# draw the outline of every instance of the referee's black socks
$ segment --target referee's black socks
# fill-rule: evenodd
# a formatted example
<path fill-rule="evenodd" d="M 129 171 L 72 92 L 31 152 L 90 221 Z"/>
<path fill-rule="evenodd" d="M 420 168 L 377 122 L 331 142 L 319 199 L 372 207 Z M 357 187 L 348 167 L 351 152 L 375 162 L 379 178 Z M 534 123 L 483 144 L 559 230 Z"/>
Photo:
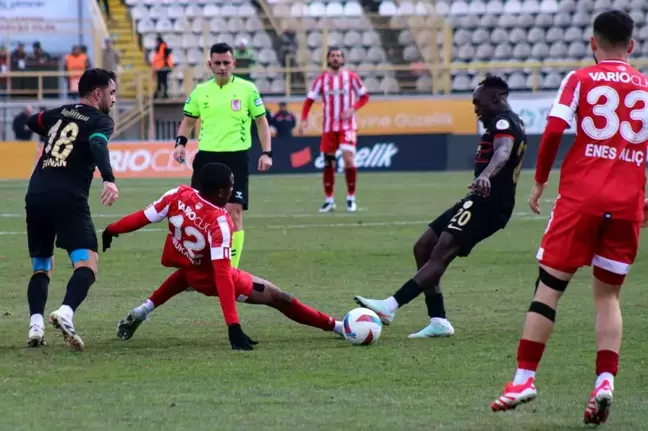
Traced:
<path fill-rule="evenodd" d="M 42 316 L 44 315 L 48 294 L 48 290 L 50 279 L 46 273 L 42 272 L 38 272 L 33 274 L 29 281 L 27 293 L 30 316 L 37 314 Z"/>
<path fill-rule="evenodd" d="M 65 297 L 62 304 L 70 307 L 74 312 L 78 307 L 84 301 L 90 288 L 95 281 L 96 278 L 93 270 L 87 267 L 79 267 L 74 272 L 68 283 Z"/>

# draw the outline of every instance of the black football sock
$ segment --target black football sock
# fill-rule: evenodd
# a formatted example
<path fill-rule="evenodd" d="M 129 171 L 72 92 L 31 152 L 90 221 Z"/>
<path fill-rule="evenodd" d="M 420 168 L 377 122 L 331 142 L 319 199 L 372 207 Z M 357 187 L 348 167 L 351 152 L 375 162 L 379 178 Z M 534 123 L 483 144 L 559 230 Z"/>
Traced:
<path fill-rule="evenodd" d="M 441 293 L 433 293 L 425 296 L 425 300 L 428 311 L 429 318 L 446 318 L 446 313 L 444 305 L 443 294 Z"/>
<path fill-rule="evenodd" d="M 36 314 L 44 315 L 48 294 L 48 288 L 50 280 L 49 276 L 45 273 L 39 272 L 32 275 L 29 282 L 27 293 L 30 316 Z"/>
<path fill-rule="evenodd" d="M 65 298 L 64 296 L 63 305 L 69 306 L 74 312 L 78 307 L 84 301 L 90 288 L 95 281 L 95 274 L 89 267 L 79 267 L 74 272 L 68 283 Z"/>
<path fill-rule="evenodd" d="M 417 282 L 410 278 L 393 296 L 398 303 L 400 308 L 410 302 L 422 293 L 423 289 L 419 286 Z"/>

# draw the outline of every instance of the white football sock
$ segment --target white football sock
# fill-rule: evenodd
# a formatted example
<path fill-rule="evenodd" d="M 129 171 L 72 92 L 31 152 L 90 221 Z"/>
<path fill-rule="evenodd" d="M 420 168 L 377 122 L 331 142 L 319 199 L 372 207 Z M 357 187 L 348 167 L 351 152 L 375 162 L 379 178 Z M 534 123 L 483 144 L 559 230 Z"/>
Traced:
<path fill-rule="evenodd" d="M 328 203 L 334 203 L 334 197 L 326 197 L 325 202 Z"/>
<path fill-rule="evenodd" d="M 599 387 L 603 382 L 603 381 L 608 380 L 613 389 L 614 387 L 614 377 L 611 373 L 607 372 L 604 372 L 599 375 L 596 380 L 595 384 L 595 388 Z"/>
<path fill-rule="evenodd" d="M 390 296 L 390 297 L 384 300 L 384 304 L 388 311 L 391 313 L 395 312 L 399 307 L 399 305 L 396 299 L 392 296 Z"/>
<path fill-rule="evenodd" d="M 531 370 L 521 369 L 517 369 L 513 382 L 516 385 L 524 384 L 529 378 L 533 378 L 535 379 L 536 372 Z"/>
<path fill-rule="evenodd" d="M 348 201 L 352 201 L 355 202 L 355 195 L 347 195 L 347 199 Z"/>
<path fill-rule="evenodd" d="M 141 311 L 147 314 L 151 313 L 155 308 L 155 304 L 149 299 L 148 299 L 138 307 L 136 309 L 137 311 Z"/>
<path fill-rule="evenodd" d="M 74 312 L 69 305 L 62 305 L 59 309 L 59 313 L 65 318 L 70 321 L 72 321 L 74 316 Z"/>
<path fill-rule="evenodd" d="M 44 327 L 44 319 L 43 315 L 39 314 L 35 314 L 30 316 L 30 326 L 36 325 L 42 327 Z"/>
<path fill-rule="evenodd" d="M 335 324 L 334 328 L 334 332 L 338 334 L 343 334 L 343 322 L 341 321 L 336 321 Z"/>

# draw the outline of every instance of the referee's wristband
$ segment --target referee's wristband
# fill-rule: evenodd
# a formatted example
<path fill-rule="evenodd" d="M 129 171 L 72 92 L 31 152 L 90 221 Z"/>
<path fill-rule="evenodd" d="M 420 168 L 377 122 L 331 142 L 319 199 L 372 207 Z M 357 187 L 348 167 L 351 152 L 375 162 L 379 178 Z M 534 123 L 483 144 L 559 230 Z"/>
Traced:
<path fill-rule="evenodd" d="M 188 140 L 185 136 L 177 136 L 176 138 L 175 145 L 176 147 L 180 145 L 184 147 L 187 144 Z"/>
<path fill-rule="evenodd" d="M 272 151 L 264 151 L 263 150 L 262 155 L 266 155 L 271 158 L 273 157 L 273 155 Z"/>

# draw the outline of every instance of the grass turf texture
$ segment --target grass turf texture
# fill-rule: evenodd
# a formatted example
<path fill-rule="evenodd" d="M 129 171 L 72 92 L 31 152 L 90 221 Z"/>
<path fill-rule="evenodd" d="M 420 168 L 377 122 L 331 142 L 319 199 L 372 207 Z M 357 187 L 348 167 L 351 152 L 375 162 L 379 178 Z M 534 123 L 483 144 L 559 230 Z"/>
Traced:
<path fill-rule="evenodd" d="M 120 236 L 108 253 L 101 255 L 99 278 L 74 321 L 87 346 L 82 354 L 72 352 L 48 325 L 46 335 L 48 346 L 40 350 L 25 348 L 28 325 L 26 288 L 31 269 L 27 256 L 23 206 L 24 182 L 1 182 L 4 215 L 0 220 L 0 272 L 3 282 L 0 322 L 1 429 L 73 429 L 311 430 L 374 429 L 431 430 L 567 430 L 584 428 L 581 417 L 594 380 L 593 308 L 589 284 L 591 270 L 582 270 L 571 284 L 557 314 L 557 332 L 549 344 L 538 375 L 539 400 L 512 413 L 491 413 L 488 406 L 514 371 L 516 344 L 537 273 L 535 254 L 552 203 L 543 201 L 544 216 L 532 216 L 525 202 L 532 175 L 523 172 L 515 215 L 507 228 L 477 247 L 469 258 L 456 260 L 442 281 L 446 305 L 457 335 L 448 339 L 410 340 L 406 336 L 428 324 L 423 297 L 398 312 L 393 326 L 385 327 L 378 345 L 367 348 L 352 346 L 332 334 L 295 324 L 276 311 L 261 306 L 239 305 L 244 330 L 261 342 L 253 352 L 231 352 L 218 302 L 191 291 L 174 299 L 155 312 L 129 342 L 116 339 L 116 322 L 151 293 L 170 271 L 158 265 L 166 226 L 152 225 L 155 230 Z M 245 216 L 246 241 L 241 268 L 271 280 L 306 303 L 341 318 L 354 306 L 353 295 L 381 298 L 389 295 L 415 272 L 411 246 L 429 222 L 465 193 L 470 173 L 360 174 L 357 214 L 344 213 L 344 179 L 338 175 L 338 212 L 331 214 L 317 214 L 322 199 L 319 176 L 251 178 L 251 209 Z M 625 333 L 610 430 L 645 430 L 648 405 L 645 399 L 646 369 L 645 329 L 647 325 L 646 250 L 641 251 L 622 294 Z M 98 230 L 119 216 L 143 207 L 177 184 L 174 180 L 130 181 L 120 181 L 120 201 L 111 209 L 100 206 L 98 184 L 93 187 L 91 202 Z M 47 313 L 59 306 L 70 272 L 66 254 L 58 249 Z M 556 188 L 555 173 L 546 198 L 553 198 Z"/>

